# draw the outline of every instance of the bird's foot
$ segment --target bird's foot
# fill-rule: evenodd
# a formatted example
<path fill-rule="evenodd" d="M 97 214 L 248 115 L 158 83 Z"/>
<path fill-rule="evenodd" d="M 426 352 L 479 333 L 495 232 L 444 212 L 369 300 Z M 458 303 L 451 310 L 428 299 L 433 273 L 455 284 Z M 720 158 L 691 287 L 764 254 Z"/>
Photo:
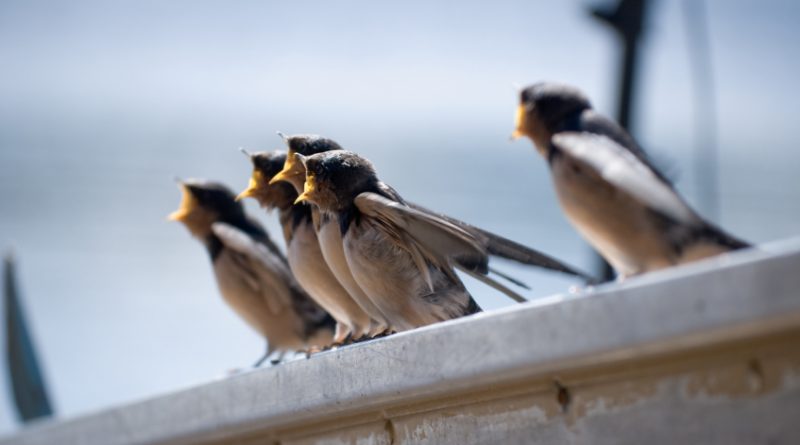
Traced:
<path fill-rule="evenodd" d="M 369 336 L 369 338 L 363 339 L 363 341 L 377 339 L 386 337 L 395 333 L 395 331 L 394 330 L 390 328 L 386 328 L 386 329 L 373 335 Z"/>
<path fill-rule="evenodd" d="M 252 366 L 254 368 L 258 368 L 269 358 L 271 354 L 270 353 L 266 353 L 255 362 Z M 275 360 L 274 359 L 269 361 L 271 362 Z"/>
<path fill-rule="evenodd" d="M 304 354 L 305 358 L 308 359 L 314 354 L 324 351 L 328 347 L 322 347 L 315 345 L 316 346 L 311 346 L 303 350 L 299 351 L 300 353 Z"/>

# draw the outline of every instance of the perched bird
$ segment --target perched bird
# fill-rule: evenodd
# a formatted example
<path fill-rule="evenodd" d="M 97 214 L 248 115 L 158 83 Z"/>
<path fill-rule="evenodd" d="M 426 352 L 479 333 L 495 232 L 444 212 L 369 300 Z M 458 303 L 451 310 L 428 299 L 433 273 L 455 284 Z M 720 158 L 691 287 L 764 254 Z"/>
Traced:
<path fill-rule="evenodd" d="M 342 344 L 349 338 L 354 340 L 386 330 L 386 325 L 377 326 L 339 281 L 323 256 L 314 221 L 318 216 L 313 208 L 305 204 L 293 204 L 299 193 L 291 185 L 283 182 L 270 183 L 283 167 L 286 159 L 286 152 L 276 150 L 271 152 L 261 152 L 248 155 L 253 165 L 253 171 L 248 188 L 239 195 L 237 199 L 249 197 L 255 198 L 263 208 L 270 210 L 277 209 L 287 247 L 288 262 L 291 269 L 301 286 L 310 294 L 312 298 L 330 313 L 337 322 L 336 333 L 333 343 Z"/>
<path fill-rule="evenodd" d="M 347 263 L 357 283 L 386 318 L 393 329 L 401 331 L 478 312 L 480 309 L 455 273 L 454 268 L 458 266 L 486 273 L 488 255 L 477 240 L 466 231 L 443 219 L 408 207 L 397 196 L 386 191 L 369 161 L 349 151 L 333 150 L 306 157 L 295 153 L 296 160 L 305 166 L 306 176 L 303 192 L 295 202 L 311 202 L 332 218 L 332 224 L 340 231 Z"/>
<path fill-rule="evenodd" d="M 183 223 L 192 235 L 204 244 L 210 256 L 219 289 L 226 302 L 252 327 L 268 340 L 267 353 L 256 363 L 256 367 L 274 353 L 280 358 L 286 352 L 326 346 L 332 342 L 334 321 L 326 312 L 310 299 L 293 277 L 286 260 L 261 226 L 245 214 L 243 207 L 228 188 L 219 183 L 199 180 L 179 181 L 183 196 L 179 209 L 169 215 L 168 219 Z"/>
<path fill-rule="evenodd" d="M 594 278 L 543 253 L 495 234 L 473 226 L 443 214 L 433 211 L 411 202 L 404 202 L 409 206 L 424 213 L 442 218 L 468 232 L 477 240 L 490 255 L 514 261 L 523 264 L 560 272 L 579 277 L 590 283 L 595 282 Z M 300 154 L 306 156 L 334 150 L 342 150 L 341 146 L 333 140 L 315 135 L 301 135 L 287 136 L 281 135 L 285 140 L 289 148 L 286 164 L 283 170 L 271 182 L 288 181 L 301 193 L 305 179 L 305 168 L 301 163 L 296 161 L 294 154 Z M 329 230 L 327 236 L 322 237 L 328 241 L 327 248 L 333 251 L 337 245 L 340 237 L 335 230 Z M 516 284 L 527 287 L 512 278 L 490 267 L 491 272 Z M 386 184 L 380 181 L 380 187 L 388 194 L 399 197 L 396 191 Z M 518 300 L 522 297 L 512 295 L 508 288 L 497 288 Z M 486 284 L 497 287 L 496 281 L 490 281 Z M 485 281 L 483 276 L 476 277 Z M 343 253 L 337 255 L 342 258 Z"/>
<path fill-rule="evenodd" d="M 619 273 L 621 278 L 692 261 L 749 246 L 701 218 L 678 194 L 670 182 L 653 164 L 628 133 L 617 124 L 594 111 L 588 99 L 575 87 L 552 83 L 538 83 L 521 91 L 513 139 L 526 135 L 549 164 L 558 198 L 567 217 L 577 229 Z"/>
<path fill-rule="evenodd" d="M 389 319 L 372 300 L 356 280 L 347 262 L 343 245 L 342 234 L 338 226 L 327 212 L 320 212 L 319 207 L 311 205 L 310 208 L 315 220 L 314 227 L 318 238 L 321 251 L 325 261 L 336 278 L 347 291 L 351 297 L 371 318 L 373 327 L 371 331 L 373 336 L 390 330 Z M 302 193 L 306 174 L 304 165 L 296 160 L 295 154 L 300 153 L 308 155 L 331 150 L 343 149 L 333 140 L 316 136 L 297 136 L 287 137 L 280 134 L 288 144 L 289 152 L 282 170 L 272 177 L 269 184 L 278 185 L 287 183 L 292 186 L 298 195 Z"/>

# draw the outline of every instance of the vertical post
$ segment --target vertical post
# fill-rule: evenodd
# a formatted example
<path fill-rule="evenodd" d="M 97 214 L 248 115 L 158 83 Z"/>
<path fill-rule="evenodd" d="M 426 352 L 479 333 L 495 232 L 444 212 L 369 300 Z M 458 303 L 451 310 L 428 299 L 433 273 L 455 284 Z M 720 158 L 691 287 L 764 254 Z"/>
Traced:
<path fill-rule="evenodd" d="M 6 335 L 6 357 L 15 405 L 20 419 L 25 422 L 38 418 L 52 416 L 52 410 L 49 400 L 44 379 L 41 373 L 34 346 L 29 333 L 19 299 L 20 299 L 15 276 L 15 263 L 12 255 L 8 254 L 4 260 L 4 300 Z"/>
<path fill-rule="evenodd" d="M 634 94 L 637 77 L 639 42 L 644 29 L 644 19 L 648 4 L 648 0 L 620 0 L 615 7 L 600 6 L 591 8 L 591 12 L 593 16 L 613 29 L 621 39 L 623 44 L 623 54 L 621 71 L 619 79 L 618 96 L 616 119 L 620 125 L 630 132 L 631 124 L 632 108 L 634 101 Z M 602 279 L 610 280 L 614 278 L 614 272 L 610 265 L 600 257 Z"/>

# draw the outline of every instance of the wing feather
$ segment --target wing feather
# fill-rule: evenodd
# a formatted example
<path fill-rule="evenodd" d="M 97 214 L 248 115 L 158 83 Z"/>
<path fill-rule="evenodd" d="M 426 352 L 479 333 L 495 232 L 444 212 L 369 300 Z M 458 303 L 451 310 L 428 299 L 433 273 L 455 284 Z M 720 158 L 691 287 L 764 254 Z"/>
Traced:
<path fill-rule="evenodd" d="M 279 314 L 292 305 L 292 295 L 289 283 L 293 278 L 283 259 L 270 250 L 267 246 L 255 240 L 239 229 L 229 224 L 219 222 L 212 224 L 212 231 L 220 240 L 225 247 L 239 254 L 245 263 L 240 266 L 247 271 L 246 275 L 251 277 L 247 282 L 257 291 L 263 295 L 271 312 L 275 314 Z"/>
<path fill-rule="evenodd" d="M 481 245 L 469 232 L 439 217 L 419 211 L 374 193 L 366 192 L 355 197 L 355 203 L 360 212 L 377 220 L 390 231 L 415 258 L 415 262 L 424 274 L 428 273 L 423 264 L 429 262 L 446 272 L 452 273 L 454 261 L 471 268 L 475 268 L 482 273 L 486 272 L 488 258 L 485 250 Z"/>
<path fill-rule="evenodd" d="M 375 193 L 363 193 L 355 198 L 356 207 L 365 215 L 369 216 L 380 222 L 382 226 L 391 227 L 390 232 L 407 234 L 402 247 L 410 252 L 415 263 L 433 291 L 428 263 L 433 264 L 457 281 L 454 269 L 458 269 L 494 288 L 504 293 L 517 302 L 525 302 L 525 298 L 488 276 L 488 254 L 482 242 L 471 232 L 435 214 L 418 210 Z"/>
<path fill-rule="evenodd" d="M 695 225 L 702 222 L 697 216 L 677 194 L 667 182 L 653 172 L 652 168 L 632 153 L 608 137 L 584 132 L 564 132 L 553 136 L 551 143 L 558 151 L 588 167 L 607 182 L 656 212 L 665 216 L 674 221 L 686 224 Z"/>
<path fill-rule="evenodd" d="M 409 206 L 421 212 L 436 216 L 469 232 L 484 246 L 489 255 L 503 258 L 527 265 L 560 272 L 580 277 L 589 283 L 596 282 L 595 278 L 544 253 L 501 236 L 444 214 L 436 212 L 415 203 L 408 202 Z M 498 274 L 513 283 L 525 287 L 524 283 L 518 283 L 515 278 Z"/>

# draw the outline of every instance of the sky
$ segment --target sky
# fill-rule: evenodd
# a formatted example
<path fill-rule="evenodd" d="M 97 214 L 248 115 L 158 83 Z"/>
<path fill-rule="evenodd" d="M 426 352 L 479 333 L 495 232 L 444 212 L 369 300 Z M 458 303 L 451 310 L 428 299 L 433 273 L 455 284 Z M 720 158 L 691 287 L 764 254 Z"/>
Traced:
<path fill-rule="evenodd" d="M 599 111 L 614 115 L 619 51 L 613 32 L 587 15 L 588 1 L 396 2 L 115 1 L 0 1 L 0 248 L 12 247 L 17 254 L 25 307 L 58 415 L 68 417 L 210 381 L 251 363 L 262 351 L 262 341 L 225 306 L 217 292 L 206 253 L 182 227 L 164 221 L 181 199 L 172 177 L 201 177 L 224 181 L 237 191 L 246 186 L 250 165 L 237 148 L 254 151 L 282 148 L 275 132 L 324 134 L 371 159 L 384 179 L 408 199 L 536 247 L 587 270 L 595 265 L 586 246 L 560 213 L 545 166 L 527 141 L 509 142 L 518 85 L 553 79 L 583 88 Z M 718 212 L 708 216 L 738 236 L 759 243 L 800 235 L 800 158 L 792 138 L 800 115 L 800 93 L 793 85 L 800 76 L 800 2 L 706 1 L 713 92 L 701 91 L 716 113 Z M 698 129 L 707 128 L 709 116 L 698 115 L 684 0 L 655 1 L 647 22 L 632 132 L 675 181 L 679 190 L 704 213 L 699 197 L 710 171 L 697 160 Z M 573 280 L 502 263 L 502 267 L 531 284 L 530 299 L 565 291 Z M 468 281 L 476 300 L 487 310 L 513 304 L 494 292 Z M 0 433 L 17 428 L 7 386 L 0 386 Z M 248 203 L 248 209 L 264 222 L 276 240 L 281 238 L 275 219 Z"/>

